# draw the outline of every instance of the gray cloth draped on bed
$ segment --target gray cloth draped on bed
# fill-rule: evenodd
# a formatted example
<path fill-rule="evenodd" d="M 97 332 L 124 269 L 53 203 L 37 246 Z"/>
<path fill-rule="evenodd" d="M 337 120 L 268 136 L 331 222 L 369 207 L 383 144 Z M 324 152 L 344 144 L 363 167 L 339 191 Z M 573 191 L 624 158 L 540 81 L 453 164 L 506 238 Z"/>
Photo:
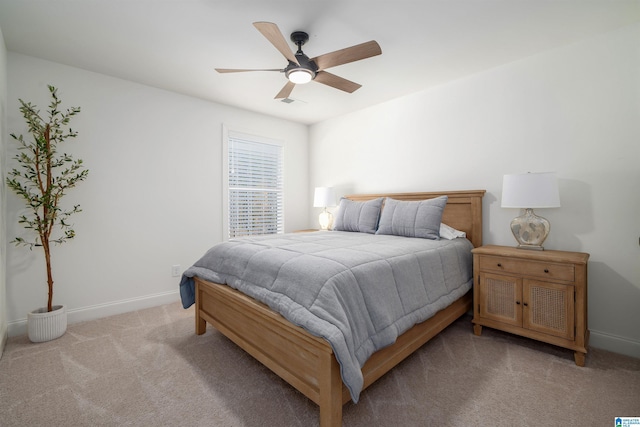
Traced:
<path fill-rule="evenodd" d="M 472 245 L 467 239 L 435 240 L 363 233 L 330 231 L 273 235 L 237 239 L 214 246 L 194 265 L 185 271 L 180 283 L 180 290 L 183 306 L 187 308 L 194 303 L 194 276 L 217 283 L 226 284 L 267 305 L 292 323 L 329 342 L 340 365 L 343 382 L 350 391 L 353 401 L 357 403 L 363 384 L 361 367 L 374 352 L 395 342 L 396 338 L 414 325 L 427 319 L 465 294 L 472 286 Z"/>

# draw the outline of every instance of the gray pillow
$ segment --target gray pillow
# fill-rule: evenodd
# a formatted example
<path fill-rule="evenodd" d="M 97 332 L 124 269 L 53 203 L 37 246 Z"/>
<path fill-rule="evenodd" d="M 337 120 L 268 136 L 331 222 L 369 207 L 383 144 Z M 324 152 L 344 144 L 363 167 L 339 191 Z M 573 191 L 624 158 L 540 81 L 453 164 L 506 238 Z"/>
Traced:
<path fill-rule="evenodd" d="M 335 216 L 333 229 L 339 231 L 364 232 L 374 234 L 377 228 L 380 215 L 381 208 L 384 198 L 379 198 L 364 202 L 353 201 L 348 199 L 342 198 Z"/>
<path fill-rule="evenodd" d="M 446 196 L 441 196 L 436 198 L 420 201 L 400 201 L 389 198 L 386 199 L 384 208 L 381 215 L 379 227 L 376 234 L 386 234 L 410 237 L 416 237 L 436 240 L 440 237 L 439 233 L 442 216 L 448 197 Z"/>

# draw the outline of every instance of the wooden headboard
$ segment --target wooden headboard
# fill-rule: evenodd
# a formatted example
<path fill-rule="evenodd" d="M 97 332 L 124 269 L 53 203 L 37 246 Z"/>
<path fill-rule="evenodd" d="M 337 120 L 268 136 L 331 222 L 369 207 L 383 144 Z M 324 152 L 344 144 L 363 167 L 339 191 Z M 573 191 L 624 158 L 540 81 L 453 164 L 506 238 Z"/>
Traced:
<path fill-rule="evenodd" d="M 397 200 L 416 201 L 429 199 L 445 195 L 448 196 L 448 201 L 443 214 L 442 222 L 456 229 L 466 232 L 468 238 L 475 248 L 482 245 L 482 199 L 486 190 L 471 190 L 469 191 L 457 191 L 402 193 L 362 194 L 345 196 L 346 198 L 356 201 L 365 201 L 381 197 L 389 197 Z"/>

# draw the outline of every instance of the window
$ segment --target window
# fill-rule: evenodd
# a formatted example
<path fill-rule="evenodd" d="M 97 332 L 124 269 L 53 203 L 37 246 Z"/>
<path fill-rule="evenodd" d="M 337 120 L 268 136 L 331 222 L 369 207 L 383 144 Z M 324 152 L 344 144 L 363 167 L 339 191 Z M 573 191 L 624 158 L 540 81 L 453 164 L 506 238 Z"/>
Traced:
<path fill-rule="evenodd" d="M 280 142 L 236 132 L 228 131 L 226 139 L 225 160 L 227 172 L 225 176 L 227 194 L 226 203 L 228 238 L 252 235 L 284 233 L 283 184 L 283 146 Z"/>

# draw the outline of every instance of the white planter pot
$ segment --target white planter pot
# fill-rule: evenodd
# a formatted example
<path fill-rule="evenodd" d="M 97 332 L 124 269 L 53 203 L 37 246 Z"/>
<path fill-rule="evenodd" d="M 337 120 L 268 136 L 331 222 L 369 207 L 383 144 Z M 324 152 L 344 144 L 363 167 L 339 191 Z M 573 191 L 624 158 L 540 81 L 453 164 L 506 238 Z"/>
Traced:
<path fill-rule="evenodd" d="M 33 342 L 43 342 L 53 340 L 63 335 L 67 328 L 67 318 L 66 307 L 63 305 L 56 305 L 51 312 L 48 312 L 46 307 L 38 309 L 28 313 L 28 337 Z"/>

